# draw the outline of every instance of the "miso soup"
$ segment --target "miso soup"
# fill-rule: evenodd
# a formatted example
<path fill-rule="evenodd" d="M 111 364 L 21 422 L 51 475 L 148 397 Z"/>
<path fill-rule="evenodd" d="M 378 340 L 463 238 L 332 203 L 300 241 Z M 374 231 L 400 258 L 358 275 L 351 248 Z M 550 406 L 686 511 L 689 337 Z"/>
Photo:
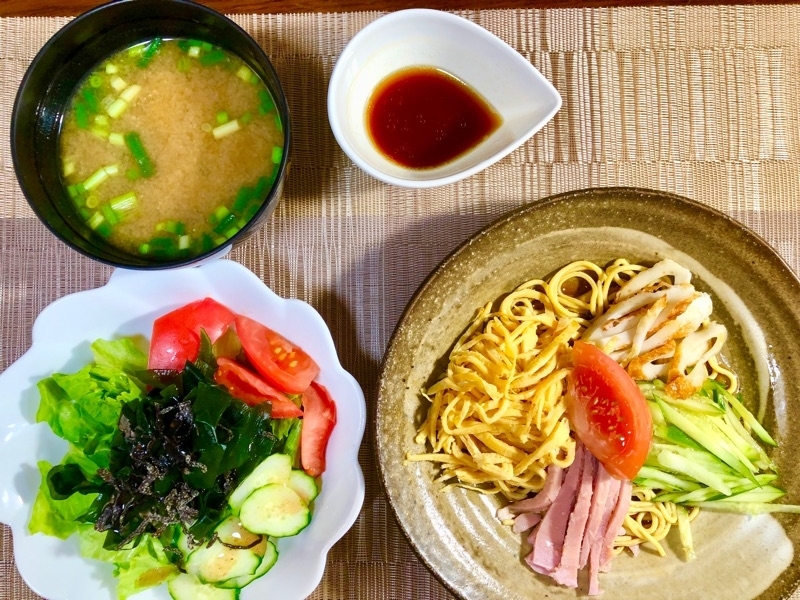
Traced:
<path fill-rule="evenodd" d="M 110 56 L 81 82 L 69 102 L 59 136 L 63 181 L 75 208 L 90 228 L 123 250 L 166 260 L 198 255 L 224 243 L 255 215 L 276 179 L 284 148 L 283 126 L 273 98 L 262 80 L 238 57 L 218 47 L 198 40 L 157 38 Z"/>

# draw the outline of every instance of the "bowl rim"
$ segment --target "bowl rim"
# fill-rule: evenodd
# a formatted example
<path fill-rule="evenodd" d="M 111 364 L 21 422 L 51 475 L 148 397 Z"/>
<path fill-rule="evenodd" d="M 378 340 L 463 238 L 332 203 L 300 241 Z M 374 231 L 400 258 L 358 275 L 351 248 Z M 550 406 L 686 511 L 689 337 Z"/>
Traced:
<path fill-rule="evenodd" d="M 291 149 L 293 145 L 293 129 L 291 123 L 291 112 L 286 94 L 274 65 L 264 49 L 247 31 L 223 13 L 192 0 L 109 0 L 104 3 L 83 12 L 58 29 L 37 52 L 27 67 L 14 96 L 9 125 L 10 150 L 13 168 L 18 185 L 29 206 L 39 221 L 61 242 L 80 254 L 108 266 L 134 270 L 153 271 L 199 265 L 229 253 L 232 248 L 242 242 L 255 231 L 247 227 L 266 218 L 280 200 L 291 160 Z M 208 251 L 192 257 L 149 263 L 137 263 L 126 260 L 124 251 L 113 258 L 102 257 L 77 245 L 57 230 L 34 204 L 19 174 L 23 168 L 18 149 L 22 132 L 18 131 L 18 121 L 24 94 L 30 84 L 37 66 L 59 41 L 90 19 L 95 19 L 108 10 L 117 9 L 121 5 L 142 9 L 141 2 L 160 5 L 169 4 L 180 5 L 223 23 L 239 35 L 243 43 L 250 47 L 263 63 L 264 68 L 274 76 L 276 88 L 270 90 L 285 113 L 283 154 L 277 166 L 278 171 L 275 181 L 259 209 L 242 228 L 224 242 Z M 41 101 L 34 103 L 36 114 L 41 110 Z"/>
<path fill-rule="evenodd" d="M 372 21 L 356 33 L 347 43 L 335 63 L 328 86 L 327 103 L 328 121 L 336 141 L 348 157 L 360 168 L 370 175 L 383 182 L 401 187 L 421 189 L 441 186 L 456 182 L 471 176 L 489 167 L 509 154 L 525 143 L 551 120 L 562 106 L 562 98 L 555 86 L 529 61 L 510 45 L 492 32 L 471 20 L 452 12 L 426 8 L 411 8 L 385 14 Z M 389 26 L 398 21 L 415 20 L 442 20 L 459 26 L 507 50 L 509 59 L 531 70 L 555 102 L 549 112 L 524 134 L 489 157 L 459 172 L 445 176 L 427 179 L 412 179 L 388 174 L 366 161 L 354 149 L 350 143 L 344 127 L 337 117 L 338 108 L 343 105 L 342 92 L 344 73 L 350 62 L 357 46 L 378 27 Z"/>

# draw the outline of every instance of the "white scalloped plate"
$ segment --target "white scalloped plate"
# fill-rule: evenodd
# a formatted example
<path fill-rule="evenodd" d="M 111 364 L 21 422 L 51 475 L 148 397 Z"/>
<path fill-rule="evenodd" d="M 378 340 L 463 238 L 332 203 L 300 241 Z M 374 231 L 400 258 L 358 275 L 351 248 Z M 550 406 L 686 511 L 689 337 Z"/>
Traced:
<path fill-rule="evenodd" d="M 117 597 L 111 564 L 81 558 L 75 537 L 65 541 L 41 534 L 31 535 L 26 528 L 39 482 L 37 460 L 60 461 L 67 443 L 54 435 L 46 424 L 35 424 L 34 418 L 39 399 L 35 383 L 54 372 L 74 372 L 91 360 L 89 345 L 94 339 L 138 335 L 149 337 L 153 321 L 158 316 L 191 301 L 208 296 L 271 327 L 306 350 L 320 366 L 319 382 L 327 388 L 337 404 L 337 423 L 329 443 L 326 469 L 311 525 L 297 536 L 278 540 L 279 560 L 270 572 L 242 590 L 242 600 L 267 597 L 298 599 L 307 597 L 320 583 L 329 549 L 349 530 L 360 512 L 364 496 L 364 481 L 357 454 L 364 433 L 366 414 L 364 395 L 356 380 L 341 366 L 327 325 L 311 306 L 299 300 L 279 298 L 244 266 L 223 258 L 198 267 L 154 272 L 115 270 L 106 286 L 63 297 L 45 308 L 33 324 L 32 347 L 0 376 L 0 520 L 12 527 L 15 559 L 21 575 L 34 591 L 51 600 L 109 600 Z M 136 600 L 160 600 L 169 598 L 165 585 L 135 595 Z"/>

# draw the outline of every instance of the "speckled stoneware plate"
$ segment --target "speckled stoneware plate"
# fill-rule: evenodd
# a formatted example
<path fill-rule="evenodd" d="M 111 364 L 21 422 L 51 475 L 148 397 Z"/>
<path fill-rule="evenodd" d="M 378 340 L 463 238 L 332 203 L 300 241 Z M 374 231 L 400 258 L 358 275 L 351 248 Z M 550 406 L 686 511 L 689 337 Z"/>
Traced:
<path fill-rule="evenodd" d="M 576 258 L 604 262 L 619 257 L 651 263 L 668 256 L 692 270 L 697 286 L 713 294 L 716 318 L 726 323 L 730 333 L 725 354 L 741 376 L 745 398 L 754 406 L 760 398 L 768 404 L 766 423 L 781 445 L 774 455 L 789 502 L 800 504 L 800 379 L 800 283 L 786 264 L 764 241 L 735 221 L 706 206 L 668 193 L 628 188 L 607 188 L 572 192 L 533 203 L 498 220 L 459 248 L 428 277 L 406 310 L 389 345 L 380 384 L 377 414 L 377 449 L 385 489 L 401 527 L 423 561 L 452 592 L 465 599 L 500 600 L 585 597 L 585 592 L 559 587 L 532 572 L 522 560 L 528 550 L 522 537 L 496 521 L 494 514 L 501 500 L 461 489 L 442 494 L 433 482 L 435 468 L 429 463 L 403 463 L 406 451 L 423 451 L 413 440 L 427 406 L 418 394 L 442 369 L 450 349 L 480 306 L 503 295 L 530 278 L 547 276 Z M 697 560 L 684 563 L 675 540 L 668 543 L 666 559 L 649 552 L 615 558 L 610 572 L 600 576 L 603 599 L 774 599 L 790 597 L 800 581 L 800 561 L 794 561 L 794 545 L 800 541 L 800 517 L 790 515 L 745 517 L 705 512 L 692 524 Z"/>

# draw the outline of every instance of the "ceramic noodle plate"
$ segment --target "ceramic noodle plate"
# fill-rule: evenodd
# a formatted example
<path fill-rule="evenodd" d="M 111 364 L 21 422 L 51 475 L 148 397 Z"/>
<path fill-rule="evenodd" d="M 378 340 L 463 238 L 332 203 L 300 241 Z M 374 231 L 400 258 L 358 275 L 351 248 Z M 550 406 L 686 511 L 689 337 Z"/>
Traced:
<path fill-rule="evenodd" d="M 329 548 L 345 534 L 359 514 L 364 495 L 364 479 L 357 459 L 366 419 L 365 400 L 359 384 L 341 366 L 327 325 L 311 306 L 299 300 L 279 298 L 257 276 L 243 266 L 227 259 L 218 259 L 197 267 L 150 272 L 115 270 L 106 286 L 63 297 L 44 309 L 34 323 L 31 349 L 0 375 L 0 519 L 13 529 L 14 557 L 20 573 L 31 588 L 50 600 L 111 600 L 117 596 L 112 564 L 81 558 L 76 535 L 65 541 L 41 534 L 30 535 L 27 526 L 40 479 L 36 464 L 41 459 L 57 465 L 66 450 L 66 442 L 56 437 L 45 423 L 34 424 L 39 398 L 35 383 L 54 372 L 73 373 L 92 360 L 89 345 L 94 339 L 141 335 L 149 338 L 154 319 L 168 311 L 207 296 L 274 329 L 307 351 L 321 368 L 317 380 L 328 389 L 337 406 L 337 423 L 328 444 L 326 467 L 310 525 L 298 535 L 278 540 L 279 560 L 269 572 L 241 590 L 241 600 L 271 597 L 293 600 L 304 599 L 320 584 Z M 166 584 L 133 595 L 134 600 L 169 600 Z"/>
<path fill-rule="evenodd" d="M 524 538 L 494 518 L 502 499 L 457 488 L 443 494 L 433 480 L 437 471 L 431 462 L 404 462 L 406 453 L 427 451 L 413 439 L 429 405 L 420 394 L 446 367 L 448 353 L 479 307 L 533 278 L 546 278 L 571 261 L 585 258 L 602 264 L 619 257 L 650 264 L 668 256 L 692 271 L 695 286 L 713 295 L 715 319 L 724 322 L 730 332 L 724 355 L 740 375 L 744 399 L 754 408 L 761 397 L 767 404 L 765 424 L 780 445 L 772 455 L 779 468 L 779 485 L 789 492 L 782 501 L 800 505 L 800 377 L 800 283 L 786 264 L 762 239 L 722 213 L 681 197 L 657 191 L 626 188 L 607 188 L 573 192 L 532 203 L 496 221 L 454 252 L 427 279 L 408 306 L 390 342 L 380 382 L 377 415 L 377 446 L 384 487 L 403 531 L 423 561 L 453 593 L 467 600 L 500 600 L 580 597 L 586 593 L 562 587 L 534 573 L 523 561 L 529 550 Z M 644 550 L 635 558 L 626 553 L 613 559 L 611 572 L 599 574 L 604 599 L 775 599 L 789 597 L 800 581 L 800 561 L 794 561 L 794 548 L 800 540 L 800 517 L 793 515 L 738 516 L 705 511 L 691 524 L 697 559 L 684 563 L 675 529 L 668 538 L 666 558 Z"/>

